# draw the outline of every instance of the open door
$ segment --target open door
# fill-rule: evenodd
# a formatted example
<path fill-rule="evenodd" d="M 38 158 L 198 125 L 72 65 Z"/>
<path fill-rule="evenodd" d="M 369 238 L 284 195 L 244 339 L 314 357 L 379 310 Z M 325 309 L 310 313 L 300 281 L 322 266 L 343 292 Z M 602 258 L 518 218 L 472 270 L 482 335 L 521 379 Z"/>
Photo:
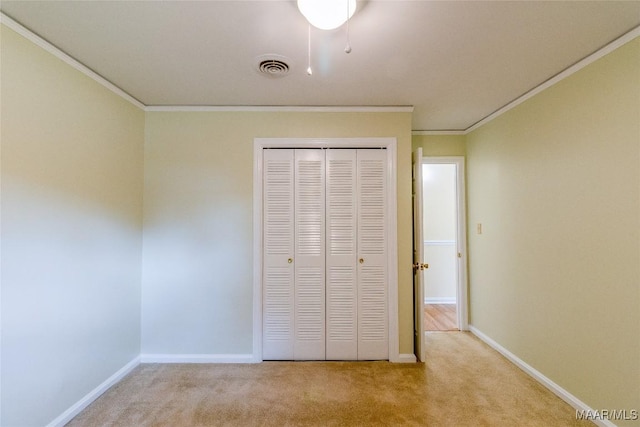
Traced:
<path fill-rule="evenodd" d="M 414 294 L 414 309 L 415 313 L 414 324 L 414 349 L 417 359 L 422 362 L 425 362 L 425 353 L 424 308 L 424 299 L 423 270 L 428 267 L 427 264 L 423 264 L 423 241 L 422 218 L 423 190 L 422 192 L 422 148 L 418 148 L 412 155 L 412 167 L 413 223 L 413 233 L 414 239 L 413 250 Z"/>

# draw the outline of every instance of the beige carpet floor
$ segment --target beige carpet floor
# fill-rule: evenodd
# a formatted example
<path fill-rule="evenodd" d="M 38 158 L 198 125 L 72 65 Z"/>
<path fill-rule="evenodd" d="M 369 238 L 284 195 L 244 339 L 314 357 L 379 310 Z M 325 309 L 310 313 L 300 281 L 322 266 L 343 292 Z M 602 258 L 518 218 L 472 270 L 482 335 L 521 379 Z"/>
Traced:
<path fill-rule="evenodd" d="M 471 334 L 462 332 L 437 332 L 427 334 L 428 358 L 427 363 L 393 364 L 386 362 L 266 362 L 258 364 L 142 364 L 88 407 L 67 425 L 73 427 L 90 426 L 400 426 L 593 426 L 590 422 L 576 420 L 574 409 L 558 398 Z"/>

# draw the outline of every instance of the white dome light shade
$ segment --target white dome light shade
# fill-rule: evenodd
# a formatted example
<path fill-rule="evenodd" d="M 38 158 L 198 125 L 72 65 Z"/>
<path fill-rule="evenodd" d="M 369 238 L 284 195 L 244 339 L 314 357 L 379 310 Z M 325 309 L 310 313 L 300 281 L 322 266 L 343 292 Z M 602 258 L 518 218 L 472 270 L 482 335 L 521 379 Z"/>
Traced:
<path fill-rule="evenodd" d="M 347 21 L 354 13 L 356 9 L 356 0 L 297 0 L 297 4 L 300 11 L 305 17 L 311 25 L 323 30 L 331 30 L 339 27 Z"/>

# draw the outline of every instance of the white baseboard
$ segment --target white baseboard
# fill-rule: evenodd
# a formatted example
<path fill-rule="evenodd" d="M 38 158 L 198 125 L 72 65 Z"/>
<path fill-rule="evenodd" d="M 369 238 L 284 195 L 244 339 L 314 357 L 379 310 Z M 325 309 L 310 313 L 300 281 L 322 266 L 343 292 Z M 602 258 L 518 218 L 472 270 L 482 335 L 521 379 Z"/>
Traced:
<path fill-rule="evenodd" d="M 399 363 L 416 363 L 417 361 L 416 356 L 413 354 L 399 354 L 396 362 Z"/>
<path fill-rule="evenodd" d="M 495 350 L 497 351 L 529 375 L 570 405 L 577 411 L 586 411 L 594 414 L 596 411 L 576 397 L 548 378 L 536 369 L 532 367 L 488 336 L 473 326 L 469 324 L 469 331 Z M 591 419 L 589 420 L 601 427 L 617 427 L 613 423 L 605 419 Z"/>
<path fill-rule="evenodd" d="M 263 360 L 256 360 L 252 354 L 141 354 L 141 363 L 259 363 Z M 392 362 L 397 363 L 416 363 L 416 358 L 414 354 L 399 354 L 397 359 Z"/>
<path fill-rule="evenodd" d="M 141 354 L 141 363 L 256 363 L 253 354 Z"/>
<path fill-rule="evenodd" d="M 47 427 L 62 427 L 82 411 L 111 387 L 119 381 L 136 367 L 140 364 L 140 357 L 138 356 L 128 363 L 97 387 L 55 419 L 48 424 Z"/>
<path fill-rule="evenodd" d="M 426 304 L 455 304 L 457 303 L 456 298 L 457 297 L 425 297 L 424 302 Z"/>

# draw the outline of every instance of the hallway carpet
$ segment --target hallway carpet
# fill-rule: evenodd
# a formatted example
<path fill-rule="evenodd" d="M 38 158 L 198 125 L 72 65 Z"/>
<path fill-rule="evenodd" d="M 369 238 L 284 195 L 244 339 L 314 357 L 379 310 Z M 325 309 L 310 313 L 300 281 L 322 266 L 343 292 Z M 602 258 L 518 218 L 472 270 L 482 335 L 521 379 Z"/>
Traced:
<path fill-rule="evenodd" d="M 472 335 L 464 332 L 437 332 L 427 334 L 427 363 L 393 364 L 386 362 L 266 362 L 259 364 L 142 364 L 98 399 L 67 425 L 72 427 L 91 426 L 401 426 L 593 426 L 589 421 L 576 421 L 575 410 Z"/>

